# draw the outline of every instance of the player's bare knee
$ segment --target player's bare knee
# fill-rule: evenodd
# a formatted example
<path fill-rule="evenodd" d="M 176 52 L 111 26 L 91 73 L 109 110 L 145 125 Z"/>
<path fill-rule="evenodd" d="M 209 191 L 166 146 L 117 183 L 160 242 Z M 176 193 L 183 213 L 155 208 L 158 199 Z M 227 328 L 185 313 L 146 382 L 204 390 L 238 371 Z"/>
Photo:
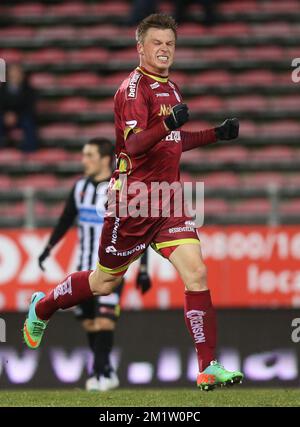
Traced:
<path fill-rule="evenodd" d="M 111 294 L 117 285 L 120 283 L 121 279 L 120 277 L 107 274 L 98 269 L 94 270 L 89 277 L 89 281 L 91 289 L 94 295 L 100 295 L 105 296 Z"/>
<path fill-rule="evenodd" d="M 205 264 L 201 262 L 201 264 L 194 268 L 189 271 L 186 281 L 186 288 L 191 291 L 203 291 L 207 289 L 207 268 Z"/>

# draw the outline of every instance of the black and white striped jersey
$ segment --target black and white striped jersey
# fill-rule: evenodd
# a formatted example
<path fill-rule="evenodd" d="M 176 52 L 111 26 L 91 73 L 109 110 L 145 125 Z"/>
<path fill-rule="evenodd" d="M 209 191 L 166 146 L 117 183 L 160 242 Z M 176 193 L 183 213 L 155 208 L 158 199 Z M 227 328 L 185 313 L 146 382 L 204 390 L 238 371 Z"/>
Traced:
<path fill-rule="evenodd" d="M 98 260 L 98 247 L 104 221 L 106 194 L 109 180 L 97 182 L 87 177 L 83 177 L 76 182 L 70 194 L 60 218 L 50 237 L 49 244 L 52 248 L 57 243 L 74 223 L 77 217 L 78 232 L 79 236 L 79 256 L 77 270 L 87 270 L 95 268 Z"/>

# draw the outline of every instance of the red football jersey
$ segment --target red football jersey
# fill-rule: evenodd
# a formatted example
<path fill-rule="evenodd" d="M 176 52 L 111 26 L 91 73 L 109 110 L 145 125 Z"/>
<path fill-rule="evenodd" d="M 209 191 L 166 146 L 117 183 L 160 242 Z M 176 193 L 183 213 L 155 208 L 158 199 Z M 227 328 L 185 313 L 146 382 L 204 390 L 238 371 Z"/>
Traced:
<path fill-rule="evenodd" d="M 170 111 L 173 106 L 182 102 L 182 97 L 177 86 L 167 78 L 160 77 L 149 73 L 138 66 L 121 85 L 115 96 L 116 156 L 123 158 L 127 157 L 125 145 L 126 139 L 131 131 L 136 132 L 150 128 L 157 124 L 170 114 Z M 146 183 L 165 181 L 169 183 L 179 180 L 179 163 L 182 150 L 180 130 L 173 131 L 158 143 L 153 146 L 148 152 L 134 158 L 130 158 L 130 165 L 127 164 L 127 170 L 129 174 L 128 183 L 135 181 L 142 181 Z"/>

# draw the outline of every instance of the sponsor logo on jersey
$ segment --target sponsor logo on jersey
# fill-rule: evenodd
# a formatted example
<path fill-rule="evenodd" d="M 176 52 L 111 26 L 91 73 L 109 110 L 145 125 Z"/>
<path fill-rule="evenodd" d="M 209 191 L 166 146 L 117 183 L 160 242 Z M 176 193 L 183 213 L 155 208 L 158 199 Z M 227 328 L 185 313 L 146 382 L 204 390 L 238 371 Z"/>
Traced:
<path fill-rule="evenodd" d="M 142 75 L 138 73 L 134 73 L 131 78 L 128 85 L 127 96 L 127 98 L 131 99 L 135 99 L 137 94 L 137 89 L 138 83 Z"/>
<path fill-rule="evenodd" d="M 203 323 L 203 318 L 206 313 L 202 311 L 196 310 L 191 310 L 187 312 L 187 318 L 189 319 L 192 330 L 194 337 L 194 342 L 197 344 L 206 342 L 206 339 L 204 331 Z"/>
<path fill-rule="evenodd" d="M 159 116 L 167 116 L 171 114 L 171 111 L 172 107 L 169 103 L 168 107 L 166 104 L 161 104 L 160 107 L 160 111 L 158 115 Z"/>
<path fill-rule="evenodd" d="M 106 253 L 111 253 L 112 255 L 119 256 L 128 256 L 138 251 L 144 250 L 146 249 L 146 245 L 145 243 L 141 243 L 134 247 L 134 248 L 122 251 L 117 251 L 117 249 L 113 246 L 109 246 L 105 248 Z"/>
<path fill-rule="evenodd" d="M 71 281 L 71 277 L 69 277 L 66 281 L 61 284 L 58 285 L 54 290 L 54 300 L 55 300 L 60 296 L 66 295 L 67 293 L 71 295 L 72 295 L 72 288 Z"/>
<path fill-rule="evenodd" d="M 113 246 L 108 246 L 108 248 L 107 246 L 105 250 L 106 252 L 107 253 L 116 253 L 117 251 L 117 249 Z"/>
<path fill-rule="evenodd" d="M 158 82 L 156 82 L 151 84 L 150 85 L 151 89 L 155 89 L 161 86 L 160 85 Z"/>
<path fill-rule="evenodd" d="M 164 139 L 167 141 L 175 141 L 177 144 L 180 140 L 181 142 L 181 135 L 180 131 L 173 131 Z"/>
<path fill-rule="evenodd" d="M 137 121 L 135 120 L 128 120 L 130 121 L 126 121 L 126 126 L 132 129 L 134 129 L 136 127 L 137 123 Z"/>
<path fill-rule="evenodd" d="M 155 93 L 156 97 L 168 97 L 171 95 L 168 93 L 156 93 L 156 95 Z"/>
<path fill-rule="evenodd" d="M 190 232 L 195 232 L 195 231 L 194 227 L 190 226 L 187 226 L 183 227 L 176 227 L 170 228 L 169 227 L 168 232 L 172 234 L 173 233 Z"/>
<path fill-rule="evenodd" d="M 120 218 L 118 217 L 115 218 L 114 226 L 112 231 L 112 235 L 111 242 L 112 244 L 116 244 L 118 237 L 118 229 L 120 225 Z"/>

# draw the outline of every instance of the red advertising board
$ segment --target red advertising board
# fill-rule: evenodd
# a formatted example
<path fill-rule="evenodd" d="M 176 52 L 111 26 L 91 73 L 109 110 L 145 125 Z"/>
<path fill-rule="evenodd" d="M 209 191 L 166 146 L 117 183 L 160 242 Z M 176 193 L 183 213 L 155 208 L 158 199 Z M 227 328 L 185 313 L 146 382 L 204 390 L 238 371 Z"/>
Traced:
<path fill-rule="evenodd" d="M 221 227 L 204 227 L 199 230 L 204 258 L 208 268 L 208 281 L 216 307 L 291 307 L 300 305 L 300 229 L 294 226 L 269 227 L 261 226 L 237 226 Z M 0 230 L 0 311 L 25 310 L 28 304 L 28 299 L 33 291 L 40 290 L 46 292 L 55 286 L 69 273 L 76 270 L 77 246 L 77 235 L 75 230 L 70 231 L 65 239 L 59 244 L 45 264 L 46 270 L 44 274 L 38 267 L 37 258 L 43 248 L 51 230 Z M 153 283 L 152 289 L 143 298 L 134 286 L 138 262 L 133 264 L 126 275 L 126 285 L 122 299 L 122 307 L 135 309 L 148 308 L 180 308 L 183 302 L 183 285 L 174 268 L 169 262 L 150 249 L 149 268 Z"/>

